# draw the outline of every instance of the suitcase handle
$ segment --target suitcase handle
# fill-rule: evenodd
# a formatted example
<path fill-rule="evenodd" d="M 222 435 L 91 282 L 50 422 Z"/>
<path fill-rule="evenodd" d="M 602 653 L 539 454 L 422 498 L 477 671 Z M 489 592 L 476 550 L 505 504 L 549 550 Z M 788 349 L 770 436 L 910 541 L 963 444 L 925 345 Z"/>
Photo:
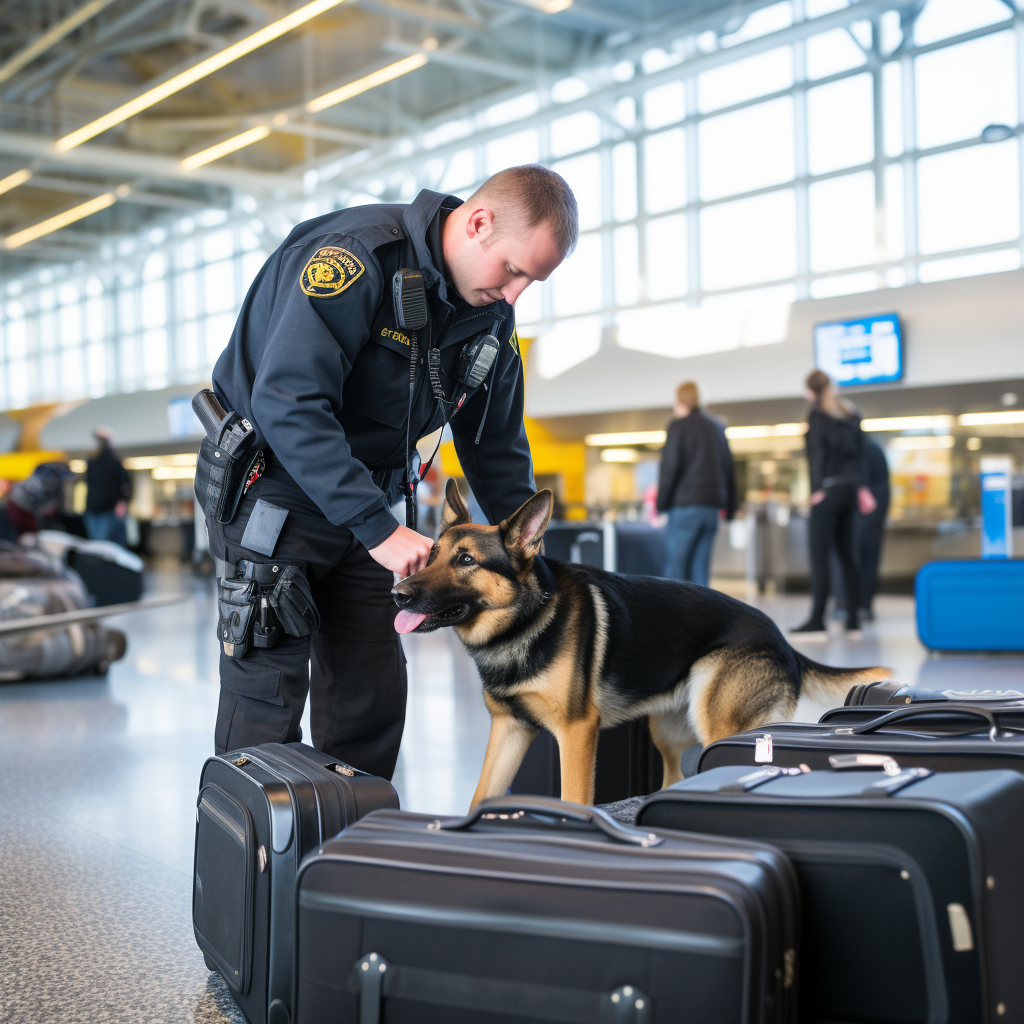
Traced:
<path fill-rule="evenodd" d="M 546 797 L 513 795 L 485 799 L 464 818 L 452 821 L 432 823 L 434 828 L 450 831 L 467 830 L 484 818 L 502 820 L 517 819 L 529 814 L 558 818 L 589 826 L 619 842 L 645 847 L 659 846 L 664 840 L 655 834 L 623 825 L 599 808 L 570 803 Z"/>
<path fill-rule="evenodd" d="M 995 716 L 986 709 L 964 704 L 948 703 L 934 706 L 922 705 L 901 707 L 874 720 L 857 726 L 835 729 L 836 734 L 855 735 L 864 735 L 872 733 L 889 725 L 929 715 L 941 714 L 948 715 L 952 713 L 963 714 L 983 720 L 989 725 L 989 739 L 995 741 L 999 732 Z M 960 733 L 953 733 L 944 735 L 967 735 L 976 730 L 968 730 Z"/>

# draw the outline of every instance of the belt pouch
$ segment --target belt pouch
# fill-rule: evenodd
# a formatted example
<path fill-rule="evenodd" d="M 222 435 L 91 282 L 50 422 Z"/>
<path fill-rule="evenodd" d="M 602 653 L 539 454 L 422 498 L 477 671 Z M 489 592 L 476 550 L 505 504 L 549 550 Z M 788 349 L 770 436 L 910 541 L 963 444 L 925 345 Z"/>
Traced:
<path fill-rule="evenodd" d="M 258 585 L 250 578 L 238 578 L 218 580 L 218 638 L 226 655 L 235 658 L 243 658 L 252 644 L 252 627 L 257 604 L 256 590 Z"/>
<path fill-rule="evenodd" d="M 201 507 L 207 517 L 223 524 L 229 523 L 233 520 L 245 491 L 246 482 L 250 472 L 262 456 L 261 450 L 252 455 L 245 449 L 231 453 L 215 444 L 207 437 L 202 440 L 197 461 L 195 481 L 195 493 Z"/>

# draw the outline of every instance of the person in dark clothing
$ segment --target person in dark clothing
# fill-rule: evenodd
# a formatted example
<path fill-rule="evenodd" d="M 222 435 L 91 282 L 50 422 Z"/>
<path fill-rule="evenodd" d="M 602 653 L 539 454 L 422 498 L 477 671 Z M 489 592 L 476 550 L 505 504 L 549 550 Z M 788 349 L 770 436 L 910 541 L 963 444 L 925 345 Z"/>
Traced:
<path fill-rule="evenodd" d="M 733 462 L 723 427 L 700 408 L 698 387 L 693 381 L 679 385 L 674 411 L 676 418 L 669 424 L 661 461 L 657 503 L 658 512 L 668 512 L 665 576 L 706 586 L 709 582 L 711 552 L 720 516 L 733 517 L 736 506 L 735 479 Z"/>
<path fill-rule="evenodd" d="M 877 591 L 878 575 L 886 518 L 890 502 L 889 470 L 884 452 L 876 443 L 865 440 L 862 472 L 862 483 L 870 492 L 876 504 L 875 508 L 868 513 L 858 512 L 855 525 L 855 556 L 859 566 L 860 599 L 859 603 L 861 620 L 870 622 L 874 620 L 873 601 Z"/>
<path fill-rule="evenodd" d="M 262 268 L 247 294 L 233 333 L 213 372 L 214 392 L 223 407 L 243 416 L 265 458 L 265 470 L 248 489 L 235 519 L 226 525 L 208 517 L 211 553 L 217 560 L 222 602 L 245 586 L 246 576 L 293 566 L 305 577 L 321 624 L 310 638 L 282 632 L 272 647 L 228 643 L 221 618 L 220 698 L 214 741 L 218 752 L 264 742 L 298 740 L 307 691 L 311 697 L 312 741 L 317 748 L 373 774 L 392 777 L 405 724 L 406 662 L 394 625 L 393 572 L 405 578 L 426 565 L 432 540 L 397 522 L 390 508 L 422 472 L 412 470 L 416 441 L 448 422 L 471 490 L 491 524 L 499 524 L 536 492 L 523 419 L 523 375 L 512 304 L 532 281 L 546 279 L 574 247 L 579 230 L 576 202 L 564 179 L 535 165 L 505 170 L 487 181 L 468 201 L 423 190 L 410 205 L 370 205 L 338 211 L 298 225 Z M 405 267 L 423 274 L 428 324 L 415 334 L 400 327 L 392 297 L 393 277 Z M 497 352 L 482 381 L 473 382 L 461 357 L 489 333 L 497 339 Z M 267 536 L 267 502 L 276 525 Z"/>
<path fill-rule="evenodd" d="M 99 446 L 97 452 L 87 461 L 86 478 L 87 492 L 85 518 L 86 529 L 89 539 L 113 541 L 127 548 L 125 519 L 132 494 L 132 486 L 130 477 L 113 447 L 115 440 L 113 433 L 109 428 L 99 427 L 93 432 Z"/>
<path fill-rule="evenodd" d="M 876 503 L 867 487 L 863 486 L 862 469 L 864 438 L 860 425 L 860 415 L 849 401 L 839 395 L 830 378 L 823 371 L 815 370 L 806 380 L 806 397 L 811 404 L 806 439 L 806 450 L 812 491 L 809 530 L 812 596 L 811 618 L 790 632 L 802 639 L 823 639 L 827 636 L 824 617 L 829 591 L 829 553 L 834 546 L 841 565 L 846 594 L 846 629 L 851 639 L 858 636 L 859 582 L 853 547 L 855 515 L 858 509 L 865 513 L 873 511 Z"/>

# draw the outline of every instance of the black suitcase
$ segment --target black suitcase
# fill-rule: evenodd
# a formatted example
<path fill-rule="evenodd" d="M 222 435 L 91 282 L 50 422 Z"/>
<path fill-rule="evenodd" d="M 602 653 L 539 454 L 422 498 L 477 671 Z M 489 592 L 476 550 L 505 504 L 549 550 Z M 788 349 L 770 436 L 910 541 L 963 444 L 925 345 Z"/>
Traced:
<path fill-rule="evenodd" d="M 901 684 L 893 680 L 854 685 L 847 694 L 843 706 L 897 706 L 909 704 L 945 702 L 965 703 L 985 707 L 999 706 L 1024 708 L 1024 691 L 1015 688 L 999 689 L 972 689 L 948 688 L 941 690 L 930 690 Z"/>
<path fill-rule="evenodd" d="M 662 759 L 652 740 L 646 717 L 600 731 L 598 740 L 595 776 L 594 804 L 608 804 L 636 796 L 645 796 L 661 787 L 663 775 Z M 561 796 L 560 758 L 557 742 L 550 732 L 542 729 L 532 742 L 510 787 L 510 792 L 557 798 Z"/>
<path fill-rule="evenodd" d="M 502 797 L 483 801 L 465 820 L 399 812 L 375 812 L 305 859 L 299 874 L 296 1020 L 301 1024 L 528 1024 L 538 1021 L 680 1024 L 796 1021 L 796 878 L 787 859 L 771 846 L 710 837 L 642 831 L 622 826 L 594 808 L 537 798 Z"/>
<path fill-rule="evenodd" d="M 194 935 L 210 969 L 221 974 L 250 1024 L 288 1024 L 292 1017 L 295 877 L 303 855 L 371 810 L 399 807 L 398 796 L 389 781 L 365 774 L 302 743 L 269 743 L 208 758 L 202 772 L 198 799 L 193 892 Z"/>
<path fill-rule="evenodd" d="M 1019 869 L 1024 840 L 1024 778 L 1012 771 L 935 773 L 889 765 L 887 771 L 802 773 L 799 769 L 724 767 L 690 778 L 648 798 L 637 816 L 644 829 L 678 828 L 753 839 L 777 845 L 792 859 L 800 880 L 802 905 L 801 1020 L 808 1022 L 967 1024 L 1024 1019 L 1024 972 L 1020 967 L 1020 932 L 1024 911 L 1024 874 Z"/>
<path fill-rule="evenodd" d="M 699 773 L 727 765 L 773 764 L 783 767 L 831 768 L 830 757 L 850 754 L 890 755 L 900 763 L 942 771 L 963 771 L 1009 769 L 1024 772 L 1024 723 L 1020 711 L 952 703 L 903 706 L 881 715 L 864 707 L 836 709 L 827 715 L 838 714 L 835 719 L 815 724 L 790 723 L 772 724 L 714 742 L 703 749 L 698 762 Z M 863 714 L 867 721 L 854 720 Z"/>

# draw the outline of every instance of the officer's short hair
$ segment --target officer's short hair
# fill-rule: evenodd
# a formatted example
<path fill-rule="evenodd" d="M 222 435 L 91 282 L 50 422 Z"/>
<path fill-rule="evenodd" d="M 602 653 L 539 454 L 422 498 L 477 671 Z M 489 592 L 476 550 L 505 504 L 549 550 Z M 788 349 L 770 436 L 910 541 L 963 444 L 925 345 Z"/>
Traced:
<path fill-rule="evenodd" d="M 527 228 L 544 222 L 551 227 L 555 241 L 564 258 L 573 251 L 578 241 L 579 229 L 578 207 L 574 194 L 564 178 L 550 169 L 537 164 L 528 164 L 504 169 L 486 180 L 468 201 L 484 198 L 506 205 L 518 207 L 525 214 Z"/>

